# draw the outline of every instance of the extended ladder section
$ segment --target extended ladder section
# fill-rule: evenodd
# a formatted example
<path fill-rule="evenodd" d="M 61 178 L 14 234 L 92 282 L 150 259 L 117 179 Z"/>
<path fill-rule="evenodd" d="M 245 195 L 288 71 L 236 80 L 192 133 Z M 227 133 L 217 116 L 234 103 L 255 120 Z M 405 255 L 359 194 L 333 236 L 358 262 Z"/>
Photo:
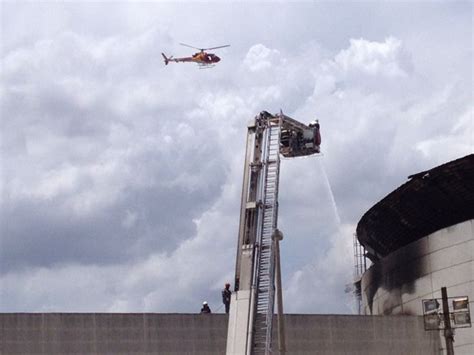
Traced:
<path fill-rule="evenodd" d="M 274 284 L 275 270 L 274 245 L 272 237 L 277 226 L 278 212 L 278 194 L 280 162 L 279 154 L 280 144 L 280 121 L 275 122 L 269 121 L 264 137 L 263 162 L 262 187 L 260 217 L 259 230 L 257 236 L 256 261 L 256 271 L 254 277 L 254 283 L 256 291 L 256 298 L 254 314 L 252 344 L 252 350 L 251 354 L 268 354 L 271 352 L 272 330 L 272 324 L 274 308 L 274 297 L 275 291 Z"/>
<path fill-rule="evenodd" d="M 252 355 L 263 354 L 267 355 L 272 353 L 272 330 L 275 299 L 275 263 L 279 263 L 278 241 L 282 239 L 282 234 L 277 230 L 278 212 L 278 198 L 280 167 L 280 154 L 286 157 L 295 157 L 319 153 L 319 123 L 315 122 L 307 126 L 282 114 L 273 115 L 263 110 L 248 127 L 240 216 L 239 233 L 237 248 L 234 291 L 232 292 L 228 328 L 226 355 Z M 280 295 L 279 296 L 279 315 L 283 314 Z M 284 333 L 283 327 L 279 327 L 279 332 Z M 282 349 L 283 341 L 278 344 Z M 281 280 L 280 274 L 276 279 Z"/>

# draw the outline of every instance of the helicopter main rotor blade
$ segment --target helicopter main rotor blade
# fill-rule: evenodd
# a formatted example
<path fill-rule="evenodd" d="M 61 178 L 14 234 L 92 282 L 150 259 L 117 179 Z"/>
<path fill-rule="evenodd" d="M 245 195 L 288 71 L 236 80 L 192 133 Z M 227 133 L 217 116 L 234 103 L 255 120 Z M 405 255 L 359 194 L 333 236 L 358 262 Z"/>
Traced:
<path fill-rule="evenodd" d="M 178 43 L 181 45 L 195 49 L 202 51 L 209 50 L 217 49 L 227 47 L 231 46 L 229 45 L 224 45 L 215 47 L 207 48 L 200 48 L 186 44 L 182 43 Z"/>
<path fill-rule="evenodd" d="M 204 51 L 204 49 L 192 46 L 187 44 L 181 43 L 179 43 L 180 45 L 188 47 L 199 50 Z"/>
<path fill-rule="evenodd" d="M 229 45 L 221 45 L 223 46 L 219 46 L 210 48 L 205 48 L 205 50 L 211 50 L 227 47 L 231 46 Z"/>

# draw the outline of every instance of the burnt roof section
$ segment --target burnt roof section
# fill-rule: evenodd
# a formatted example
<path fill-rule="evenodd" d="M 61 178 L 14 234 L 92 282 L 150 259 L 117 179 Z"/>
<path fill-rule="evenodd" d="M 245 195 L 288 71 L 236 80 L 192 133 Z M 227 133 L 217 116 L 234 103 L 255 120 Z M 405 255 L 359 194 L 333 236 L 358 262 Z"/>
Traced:
<path fill-rule="evenodd" d="M 372 259 L 378 259 L 408 244 L 443 228 L 474 218 L 474 154 L 461 158 L 447 163 L 426 171 L 409 176 L 410 180 L 385 197 L 365 213 L 357 225 L 357 236 L 360 242 L 368 251 L 368 257 Z"/>

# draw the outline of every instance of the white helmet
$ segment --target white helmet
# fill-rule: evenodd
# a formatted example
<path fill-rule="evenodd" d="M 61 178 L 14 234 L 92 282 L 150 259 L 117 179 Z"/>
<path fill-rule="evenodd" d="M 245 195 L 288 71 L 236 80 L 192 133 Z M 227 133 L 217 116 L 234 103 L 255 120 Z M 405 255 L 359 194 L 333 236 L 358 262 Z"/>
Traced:
<path fill-rule="evenodd" d="M 204 300 L 203 305 L 207 305 L 208 304 L 206 300 L 205 302 Z"/>

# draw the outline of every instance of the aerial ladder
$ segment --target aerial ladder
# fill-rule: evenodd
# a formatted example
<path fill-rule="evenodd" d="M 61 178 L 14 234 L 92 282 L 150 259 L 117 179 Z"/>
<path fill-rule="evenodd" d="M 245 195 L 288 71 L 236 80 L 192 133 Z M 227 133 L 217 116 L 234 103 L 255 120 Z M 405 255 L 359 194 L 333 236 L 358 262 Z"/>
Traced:
<path fill-rule="evenodd" d="M 319 123 L 315 121 L 307 125 L 299 122 L 281 113 L 273 115 L 263 110 L 248 126 L 242 193 L 234 286 L 234 292 L 232 293 L 227 336 L 227 355 L 244 355 L 272 354 L 272 338 L 276 287 L 278 310 L 279 353 L 283 354 L 285 349 L 279 247 L 279 243 L 283 238 L 283 234 L 277 229 L 278 215 L 278 197 L 281 156 L 288 158 L 319 154 L 321 140 Z"/>

